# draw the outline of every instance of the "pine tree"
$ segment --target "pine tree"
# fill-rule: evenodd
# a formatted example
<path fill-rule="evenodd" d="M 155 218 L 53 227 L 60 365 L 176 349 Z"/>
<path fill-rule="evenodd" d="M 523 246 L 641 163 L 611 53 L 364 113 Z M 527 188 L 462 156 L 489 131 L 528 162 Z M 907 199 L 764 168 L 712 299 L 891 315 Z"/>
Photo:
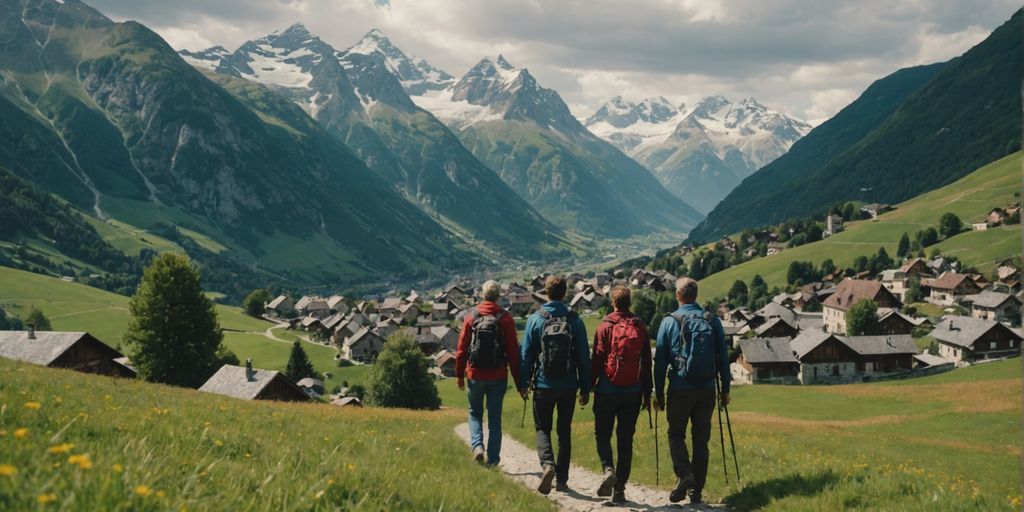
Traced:
<path fill-rule="evenodd" d="M 286 368 L 285 374 L 295 382 L 304 378 L 317 378 L 317 375 L 306 353 L 297 339 L 293 344 L 289 359 Z"/>
<path fill-rule="evenodd" d="M 213 304 L 203 292 L 199 272 L 184 254 L 167 253 L 156 257 L 145 271 L 137 290 L 129 304 L 131 316 L 128 329 L 123 338 L 125 345 L 133 350 L 131 357 L 138 369 L 141 377 L 149 381 L 189 387 L 198 387 L 215 372 L 223 337 Z"/>
<path fill-rule="evenodd" d="M 428 371 L 429 363 L 411 336 L 401 333 L 390 337 L 371 369 L 368 380 L 368 393 L 369 403 L 383 407 L 395 407 L 415 409 L 436 409 L 440 407 L 441 401 L 436 387 Z"/>
<path fill-rule="evenodd" d="M 26 326 L 32 326 L 35 330 L 42 331 L 52 331 L 52 326 L 50 320 L 45 315 L 42 310 L 32 307 L 26 317 L 24 324 Z"/>
<path fill-rule="evenodd" d="M 898 243 L 897 253 L 897 257 L 901 258 L 905 258 L 909 254 L 910 248 L 910 239 L 908 233 L 904 232 Z"/>

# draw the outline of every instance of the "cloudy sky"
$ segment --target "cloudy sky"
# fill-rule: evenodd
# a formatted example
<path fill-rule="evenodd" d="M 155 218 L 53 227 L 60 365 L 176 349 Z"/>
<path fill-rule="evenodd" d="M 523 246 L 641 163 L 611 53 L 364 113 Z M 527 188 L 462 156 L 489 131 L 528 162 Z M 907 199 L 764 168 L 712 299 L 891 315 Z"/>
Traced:
<path fill-rule="evenodd" d="M 420 56 L 458 77 L 484 55 L 504 54 L 515 66 L 528 67 L 543 85 L 558 90 L 578 116 L 590 113 L 612 95 L 635 99 L 658 94 L 682 103 L 717 93 L 736 100 L 751 96 L 768 105 L 814 122 L 826 119 L 851 101 L 874 80 L 902 67 L 946 60 L 964 52 L 1009 18 L 1020 5 L 1019 0 L 960 1 L 952 0 L 862 0 L 857 2 L 809 0 L 433 0 L 85 0 L 115 20 L 136 19 L 157 31 L 174 47 L 195 50 L 218 44 L 232 50 L 246 41 L 299 21 L 337 49 L 347 48 L 373 27 L 383 30 L 401 49 Z"/>

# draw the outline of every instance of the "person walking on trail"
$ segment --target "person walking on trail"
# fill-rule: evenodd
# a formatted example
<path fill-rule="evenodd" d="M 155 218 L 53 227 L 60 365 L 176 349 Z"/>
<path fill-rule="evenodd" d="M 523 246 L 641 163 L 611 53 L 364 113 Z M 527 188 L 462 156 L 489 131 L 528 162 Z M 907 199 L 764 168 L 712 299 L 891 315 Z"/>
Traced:
<path fill-rule="evenodd" d="M 669 382 L 667 404 L 668 439 L 673 468 L 678 481 L 669 496 L 671 502 L 676 503 L 688 497 L 691 504 L 702 502 L 702 495 L 708 470 L 711 421 L 716 403 L 716 378 L 721 379 L 721 402 L 728 405 L 731 380 L 728 351 L 721 322 L 717 317 L 706 313 L 697 304 L 698 289 L 697 282 L 689 278 L 677 279 L 675 295 L 680 305 L 676 311 L 662 321 L 657 338 L 654 367 L 655 407 L 662 411 L 666 406 L 664 383 L 667 373 Z M 687 451 L 685 440 L 688 423 L 691 429 L 692 455 Z"/>
<path fill-rule="evenodd" d="M 524 381 L 519 385 L 525 401 L 532 383 L 534 391 L 533 408 L 538 456 L 543 472 L 538 491 L 542 494 L 550 494 L 552 481 L 556 480 L 556 490 L 563 492 L 568 491 L 569 466 L 571 454 L 571 427 L 578 391 L 580 407 L 588 404 L 591 384 L 591 365 L 586 329 L 581 319 L 562 302 L 567 292 L 567 282 L 562 276 L 551 276 L 546 280 L 545 287 L 549 301 L 528 318 L 521 354 Z M 551 432 L 557 410 L 557 460 L 552 445 Z"/>
<path fill-rule="evenodd" d="M 508 385 L 508 373 L 511 372 L 514 384 L 520 381 L 519 350 L 514 319 L 509 313 L 497 304 L 500 294 L 500 285 L 492 280 L 485 282 L 482 289 L 483 301 L 475 307 L 474 313 L 466 315 L 459 337 L 456 354 L 456 375 L 459 390 L 465 390 L 468 377 L 468 419 L 473 457 L 476 462 L 484 463 L 483 413 L 486 401 L 488 432 L 486 447 L 486 463 L 493 466 L 499 464 L 502 439 L 502 405 Z"/>
<path fill-rule="evenodd" d="M 651 370 L 652 362 L 650 339 L 646 325 L 631 312 L 631 292 L 629 288 L 619 286 L 610 293 L 614 311 L 605 317 L 595 333 L 592 351 L 592 366 L 594 397 L 593 409 L 597 452 L 603 466 L 604 476 L 596 494 L 601 497 L 612 496 L 611 503 L 625 504 L 624 490 L 631 471 L 634 429 L 641 410 L 650 407 L 652 384 Z M 616 436 L 618 466 L 613 462 L 611 438 L 614 427 Z"/>

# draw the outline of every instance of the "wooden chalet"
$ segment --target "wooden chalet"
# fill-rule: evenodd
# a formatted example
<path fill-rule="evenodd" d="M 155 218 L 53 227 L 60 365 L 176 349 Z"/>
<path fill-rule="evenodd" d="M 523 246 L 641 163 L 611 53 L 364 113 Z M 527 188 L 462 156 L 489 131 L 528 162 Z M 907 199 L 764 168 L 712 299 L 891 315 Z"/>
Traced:
<path fill-rule="evenodd" d="M 132 367 L 124 363 L 124 355 L 86 332 L 30 331 L 0 331 L 0 357 L 48 367 L 69 369 L 85 373 L 90 373 L 127 378 L 136 378 L 136 372 Z"/>
<path fill-rule="evenodd" d="M 442 350 L 433 356 L 434 364 L 440 371 L 441 374 L 446 377 L 454 377 L 456 373 L 456 357 L 453 352 L 446 350 Z"/>
<path fill-rule="evenodd" d="M 823 309 L 823 319 L 827 331 L 835 333 L 846 333 L 846 313 L 857 303 L 863 300 L 873 300 L 879 308 L 901 308 L 902 302 L 878 281 L 874 280 L 846 279 L 840 282 L 835 292 L 822 303 Z"/>
<path fill-rule="evenodd" d="M 937 305 L 950 306 L 955 304 L 961 300 L 964 296 L 981 293 L 981 288 L 969 275 L 952 272 L 945 272 L 940 277 L 933 279 L 923 279 L 921 285 L 929 290 L 928 301 Z"/>
<path fill-rule="evenodd" d="M 771 383 L 792 384 L 799 383 L 800 362 L 795 356 L 790 344 L 790 337 L 780 338 L 757 338 L 743 339 L 739 341 L 739 355 L 734 367 L 741 369 L 736 376 L 740 382 L 751 384 L 758 383 Z"/>
<path fill-rule="evenodd" d="M 964 297 L 963 302 L 971 306 L 971 317 L 990 320 L 1017 325 L 1021 325 L 1021 299 L 1014 295 L 989 290 L 985 290 L 977 294 Z"/>
<path fill-rule="evenodd" d="M 251 360 L 247 360 L 245 367 L 230 365 L 224 365 L 205 383 L 198 390 L 245 400 L 310 401 L 310 396 L 284 375 L 280 372 L 253 368 Z"/>
<path fill-rule="evenodd" d="M 930 334 L 939 345 L 939 355 L 958 363 L 1019 355 L 1021 351 L 1022 333 L 996 321 L 965 316 L 946 315 Z"/>

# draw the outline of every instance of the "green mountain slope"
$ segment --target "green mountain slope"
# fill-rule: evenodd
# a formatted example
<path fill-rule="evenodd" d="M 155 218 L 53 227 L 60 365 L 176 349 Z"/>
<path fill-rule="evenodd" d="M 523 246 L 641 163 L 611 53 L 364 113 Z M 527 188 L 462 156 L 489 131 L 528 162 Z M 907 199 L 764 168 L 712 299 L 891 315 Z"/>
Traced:
<path fill-rule="evenodd" d="M 845 231 L 820 241 L 785 250 L 777 255 L 758 258 L 700 280 L 701 296 L 706 299 L 725 296 L 735 280 L 749 281 L 759 273 L 771 287 L 785 288 L 789 264 L 794 261 L 809 261 L 817 265 L 826 259 L 832 259 L 839 268 L 850 267 L 857 256 L 871 256 L 883 245 L 890 255 L 895 255 L 899 239 L 905 231 L 912 237 L 916 231 L 938 225 L 939 218 L 946 212 L 956 213 L 966 224 L 981 222 L 992 208 L 1006 206 L 1020 200 L 1022 153 L 1018 152 L 983 167 L 953 183 L 898 204 L 894 211 L 884 214 L 877 219 L 847 223 Z M 944 254 L 953 255 L 984 272 L 991 271 L 1001 259 L 1022 254 L 1021 227 L 1017 225 L 992 228 L 986 231 L 970 231 L 959 234 L 927 249 L 937 248 Z"/>
<path fill-rule="evenodd" d="M 0 57 L 0 94 L 6 101 L 2 109 L 22 113 L 11 118 L 20 123 L 0 139 L 0 161 L 16 173 L 81 206 L 146 229 L 157 223 L 179 224 L 214 238 L 238 257 L 278 271 L 290 269 L 289 279 L 305 283 L 366 278 L 377 273 L 425 273 L 462 254 L 444 228 L 398 194 L 348 150 L 314 123 L 297 122 L 297 116 L 284 120 L 250 107 L 184 62 L 161 38 L 136 22 L 114 23 L 80 2 L 6 2 L 0 5 L 0 38 L 5 42 Z M 316 259 L 297 256 L 292 262 L 275 253 L 304 245 L 316 246 Z M 20 148 L 27 143 L 39 149 L 30 153 Z"/>
<path fill-rule="evenodd" d="M 1022 14 L 1019 10 L 1011 19 L 972 49 L 938 69 L 933 66 L 900 71 L 875 84 L 859 100 L 794 146 L 787 155 L 753 175 L 724 200 L 692 234 L 697 241 L 708 241 L 744 228 L 773 223 L 821 212 L 840 200 L 895 203 L 952 182 L 984 164 L 1020 149 L 1021 121 L 1020 78 L 1022 74 Z M 875 128 L 871 125 L 892 101 L 937 70 L 934 77 L 910 95 Z M 851 142 L 865 128 L 873 128 L 855 142 Z"/>

